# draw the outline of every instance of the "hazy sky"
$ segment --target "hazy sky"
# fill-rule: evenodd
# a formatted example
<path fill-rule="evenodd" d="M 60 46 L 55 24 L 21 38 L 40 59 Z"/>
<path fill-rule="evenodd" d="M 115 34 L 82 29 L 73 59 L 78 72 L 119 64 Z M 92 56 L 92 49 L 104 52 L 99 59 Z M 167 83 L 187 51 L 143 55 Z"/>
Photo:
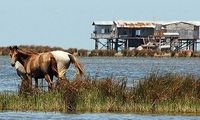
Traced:
<path fill-rule="evenodd" d="M 137 20 L 160 21 L 183 20 L 200 20 L 200 0 L 0 0 L 0 46 L 19 45 L 43 45 L 56 46 L 66 48 L 75 48 L 94 49 L 94 41 L 90 39 L 90 35 L 93 30 L 92 22 L 102 20 L 102 21 L 109 20 Z"/>

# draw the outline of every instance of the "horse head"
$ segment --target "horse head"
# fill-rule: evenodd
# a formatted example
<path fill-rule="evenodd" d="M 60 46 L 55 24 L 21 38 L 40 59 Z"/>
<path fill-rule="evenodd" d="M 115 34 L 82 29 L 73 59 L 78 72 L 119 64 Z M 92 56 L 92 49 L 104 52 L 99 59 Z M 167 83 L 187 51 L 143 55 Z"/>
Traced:
<path fill-rule="evenodd" d="M 10 62 L 12 67 L 14 67 L 16 62 L 18 58 L 18 47 L 16 46 L 12 46 L 14 47 L 10 46 L 9 49 L 9 51 L 10 49 L 9 54 L 11 58 L 11 62 Z"/>

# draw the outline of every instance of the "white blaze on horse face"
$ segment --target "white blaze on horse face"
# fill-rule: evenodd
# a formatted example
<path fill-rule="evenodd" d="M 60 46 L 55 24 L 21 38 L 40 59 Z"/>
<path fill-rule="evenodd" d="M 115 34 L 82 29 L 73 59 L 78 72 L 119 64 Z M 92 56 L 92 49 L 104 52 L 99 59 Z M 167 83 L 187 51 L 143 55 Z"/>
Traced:
<path fill-rule="evenodd" d="M 16 52 L 12 51 L 14 52 L 11 54 L 11 64 L 14 68 L 17 58 L 17 56 Z"/>
<path fill-rule="evenodd" d="M 70 59 L 68 55 L 69 55 L 69 53 L 62 51 L 56 50 L 58 51 L 53 51 L 51 52 L 53 55 L 57 62 L 57 66 L 59 77 L 64 78 L 65 78 L 65 76 L 66 68 L 67 70 L 70 64 Z"/>

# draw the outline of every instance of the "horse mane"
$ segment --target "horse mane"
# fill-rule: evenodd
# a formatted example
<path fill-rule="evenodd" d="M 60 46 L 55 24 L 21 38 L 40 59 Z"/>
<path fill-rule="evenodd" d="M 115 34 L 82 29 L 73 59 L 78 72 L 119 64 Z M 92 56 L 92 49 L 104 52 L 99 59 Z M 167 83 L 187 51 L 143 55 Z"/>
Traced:
<path fill-rule="evenodd" d="M 31 56 L 34 55 L 38 55 L 39 53 L 34 52 L 22 49 L 20 49 L 18 48 L 17 50 L 20 55 L 22 58 L 26 58 Z"/>
<path fill-rule="evenodd" d="M 17 49 L 28 54 L 39 54 L 39 53 L 32 51 L 24 49 L 19 49 L 19 48 Z"/>

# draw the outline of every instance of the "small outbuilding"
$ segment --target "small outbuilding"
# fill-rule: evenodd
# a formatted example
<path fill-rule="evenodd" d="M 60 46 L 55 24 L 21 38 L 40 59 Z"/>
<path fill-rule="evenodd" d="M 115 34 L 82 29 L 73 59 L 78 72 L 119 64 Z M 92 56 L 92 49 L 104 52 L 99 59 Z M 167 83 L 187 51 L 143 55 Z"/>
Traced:
<path fill-rule="evenodd" d="M 178 22 L 174 22 L 163 25 L 165 27 L 166 31 L 166 33 L 176 33 L 180 34 L 178 36 L 178 44 L 176 50 L 183 50 L 181 49 L 187 50 L 191 50 L 196 51 L 197 49 L 197 42 L 198 44 L 197 40 L 199 39 L 199 30 L 200 22 L 193 22 L 189 21 L 185 22 L 180 21 Z"/>

